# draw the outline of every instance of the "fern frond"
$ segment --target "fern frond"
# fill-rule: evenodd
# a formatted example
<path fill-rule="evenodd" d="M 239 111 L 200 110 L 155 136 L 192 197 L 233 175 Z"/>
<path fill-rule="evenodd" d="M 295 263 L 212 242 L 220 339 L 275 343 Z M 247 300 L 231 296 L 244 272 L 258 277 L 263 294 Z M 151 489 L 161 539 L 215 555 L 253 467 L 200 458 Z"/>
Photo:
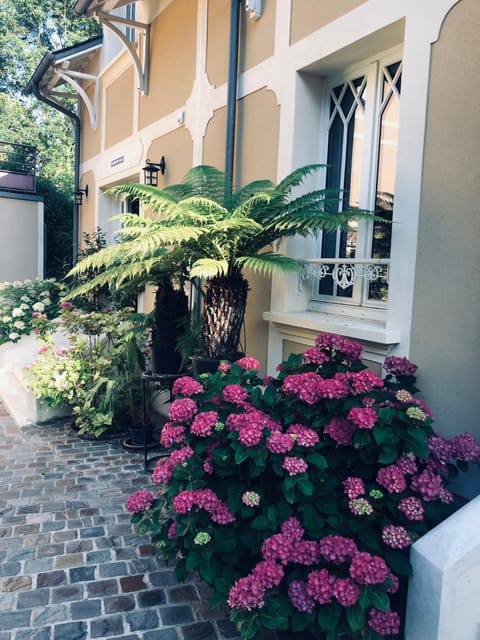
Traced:
<path fill-rule="evenodd" d="M 238 257 L 235 262 L 240 266 L 260 275 L 270 276 L 276 273 L 297 272 L 301 270 L 301 266 L 299 262 L 293 258 L 273 252 L 266 252 L 251 256 Z"/>
<path fill-rule="evenodd" d="M 190 277 L 208 278 L 212 278 L 216 276 L 228 274 L 228 262 L 225 260 L 217 260 L 205 258 L 204 259 L 200 259 L 195 262 L 190 271 Z"/>

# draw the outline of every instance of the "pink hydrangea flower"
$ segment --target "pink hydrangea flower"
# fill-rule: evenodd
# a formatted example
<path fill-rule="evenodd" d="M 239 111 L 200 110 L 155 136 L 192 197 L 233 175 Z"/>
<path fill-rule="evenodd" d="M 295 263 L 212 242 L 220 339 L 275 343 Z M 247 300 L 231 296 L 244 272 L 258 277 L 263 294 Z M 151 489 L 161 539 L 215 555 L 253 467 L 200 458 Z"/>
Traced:
<path fill-rule="evenodd" d="M 449 504 L 453 502 L 454 501 L 454 497 L 452 493 L 448 490 L 447 489 L 442 487 L 439 494 L 438 498 L 441 502 L 445 504 Z"/>
<path fill-rule="evenodd" d="M 321 385 L 323 378 L 319 375 L 313 372 L 306 372 L 308 373 L 293 374 L 285 377 L 283 381 L 282 388 L 283 392 L 287 394 L 291 394 L 297 397 L 302 401 L 310 405 L 317 403 L 322 396 Z"/>
<path fill-rule="evenodd" d="M 291 538 L 283 534 L 275 534 L 263 542 L 262 547 L 262 554 L 264 559 L 268 560 L 279 561 L 283 564 L 287 564 L 289 562 L 292 542 Z"/>
<path fill-rule="evenodd" d="M 383 367 L 387 372 L 392 374 L 398 377 L 407 376 L 413 376 L 417 370 L 417 366 L 409 361 L 406 357 L 390 356 L 386 357 L 384 362 Z"/>
<path fill-rule="evenodd" d="M 302 357 L 304 362 L 314 364 L 318 366 L 322 365 L 326 362 L 330 360 L 329 355 L 324 352 L 316 347 L 307 350 L 303 352 Z"/>
<path fill-rule="evenodd" d="M 282 565 L 270 560 L 265 560 L 258 563 L 253 569 L 252 574 L 263 588 L 268 589 L 279 585 L 284 575 L 284 569 Z"/>
<path fill-rule="evenodd" d="M 352 436 L 355 430 L 354 426 L 344 418 L 334 417 L 324 429 L 324 433 L 328 435 L 338 444 L 343 445 L 347 445 L 351 444 Z"/>
<path fill-rule="evenodd" d="M 236 361 L 236 364 L 240 367 L 245 370 L 257 370 L 261 367 L 259 361 L 254 358 L 250 357 L 243 357 Z"/>
<path fill-rule="evenodd" d="M 218 371 L 227 374 L 231 371 L 231 364 L 228 362 L 221 362 L 218 366 Z"/>
<path fill-rule="evenodd" d="M 415 401 L 413 396 L 409 391 L 405 390 L 401 389 L 403 390 L 398 390 L 395 394 L 396 399 L 403 403 L 407 403 Z"/>
<path fill-rule="evenodd" d="M 392 525 L 388 525 L 383 528 L 382 533 L 382 539 L 385 544 L 390 547 L 396 549 L 403 549 L 408 547 L 412 544 L 412 539 L 404 527 L 400 526 Z"/>
<path fill-rule="evenodd" d="M 348 503 L 350 512 L 357 516 L 367 516 L 373 514 L 373 508 L 369 501 L 366 498 L 360 497 L 358 498 L 350 499 Z"/>
<path fill-rule="evenodd" d="M 178 422 L 182 423 L 187 421 L 191 419 L 197 413 L 198 409 L 197 404 L 192 399 L 188 398 L 183 398 L 181 399 L 175 400 L 170 404 L 169 415 L 170 420 L 174 422 Z"/>
<path fill-rule="evenodd" d="M 153 494 L 149 491 L 143 491 L 138 491 L 129 498 L 127 502 L 127 511 L 136 513 L 144 511 L 152 505 L 154 498 Z"/>
<path fill-rule="evenodd" d="M 263 434 L 263 429 L 256 424 L 252 424 L 244 427 L 239 431 L 239 440 L 243 445 L 247 447 L 251 447 L 255 446 L 259 444 L 262 438 Z"/>
<path fill-rule="evenodd" d="M 359 372 L 353 372 L 348 374 L 353 391 L 358 394 L 363 393 L 368 393 L 377 388 L 382 388 L 384 385 L 382 378 L 372 371 L 368 369 L 365 369 Z"/>
<path fill-rule="evenodd" d="M 374 584 L 379 584 L 383 583 L 389 574 L 389 570 L 385 562 L 381 557 L 372 555 L 367 552 L 358 552 L 353 558 L 349 569 L 350 577 L 358 583 L 363 585 Z"/>
<path fill-rule="evenodd" d="M 390 570 L 387 577 L 388 578 L 389 578 L 391 582 L 391 586 L 387 589 L 386 590 L 387 593 L 393 594 L 397 592 L 399 587 L 399 581 L 398 577 L 394 575 Z"/>
<path fill-rule="evenodd" d="M 373 607 L 369 612 L 368 624 L 374 631 L 383 636 L 388 635 L 397 635 L 400 630 L 400 619 L 397 613 L 392 611 L 384 612 L 378 610 Z"/>
<path fill-rule="evenodd" d="M 466 432 L 451 438 L 450 443 L 452 447 L 452 454 L 455 459 L 466 462 L 476 462 L 480 461 L 480 446 L 476 441 L 474 437 L 471 433 Z"/>
<path fill-rule="evenodd" d="M 156 464 L 152 474 L 152 479 L 155 484 L 164 484 L 168 483 L 172 476 L 174 472 L 174 466 L 168 457 L 160 458 Z"/>
<path fill-rule="evenodd" d="M 348 376 L 344 373 L 337 373 L 333 378 L 323 379 L 321 382 L 319 390 L 320 398 L 333 399 L 340 399 L 348 397 L 350 395 L 351 391 L 348 381 Z"/>
<path fill-rule="evenodd" d="M 354 557 L 358 553 L 358 549 L 354 541 L 350 538 L 334 535 L 330 535 L 322 538 L 318 543 L 320 554 L 327 560 L 336 564 L 341 564 Z"/>
<path fill-rule="evenodd" d="M 398 510 L 402 512 L 408 520 L 415 521 L 422 521 L 424 518 L 424 509 L 421 500 L 415 497 L 411 496 L 412 497 L 403 498 L 400 502 L 398 506 Z"/>
<path fill-rule="evenodd" d="M 332 351 L 334 356 L 338 353 L 344 355 L 349 362 L 361 359 L 363 352 L 361 345 L 338 334 L 326 333 L 322 333 L 317 338 L 315 343 L 318 348 Z"/>
<path fill-rule="evenodd" d="M 170 448 L 175 444 L 179 444 L 183 442 L 185 438 L 185 428 L 182 426 L 175 426 L 170 423 L 165 423 L 162 429 L 160 438 L 160 442 L 163 447 Z"/>
<path fill-rule="evenodd" d="M 188 446 L 185 446 L 181 448 L 172 452 L 170 456 L 170 460 L 171 464 L 176 465 L 181 465 L 188 461 L 195 454 L 192 448 Z"/>
<path fill-rule="evenodd" d="M 249 611 L 256 608 L 262 608 L 264 604 L 264 589 L 261 584 L 255 576 L 251 575 L 239 579 L 233 586 L 230 591 L 227 603 L 231 608 Z"/>
<path fill-rule="evenodd" d="M 293 424 L 288 427 L 287 432 L 290 436 L 293 436 L 294 442 L 299 445 L 305 447 L 312 447 L 316 445 L 319 441 L 319 436 L 315 430 L 300 424 Z"/>
<path fill-rule="evenodd" d="M 408 475 L 413 475 L 418 471 L 418 467 L 416 463 L 416 458 L 413 453 L 409 453 L 404 455 L 397 459 L 395 465 L 401 470 L 403 474 Z"/>
<path fill-rule="evenodd" d="M 299 520 L 295 517 L 291 517 L 282 523 L 281 528 L 281 533 L 286 537 L 293 541 L 300 541 L 304 534 L 304 530 Z"/>
<path fill-rule="evenodd" d="M 349 476 L 343 482 L 344 492 L 347 497 L 351 499 L 356 498 L 365 494 L 365 488 L 362 478 Z"/>
<path fill-rule="evenodd" d="M 313 612 L 315 605 L 314 599 L 310 597 L 307 592 L 307 583 L 297 580 L 290 583 L 288 589 L 288 595 L 293 607 L 299 611 L 309 613 Z"/>
<path fill-rule="evenodd" d="M 199 437 L 207 437 L 211 435 L 213 431 L 214 425 L 218 422 L 219 418 L 217 411 L 210 411 L 197 414 L 194 419 L 191 426 L 190 431 L 195 435 Z"/>
<path fill-rule="evenodd" d="M 175 539 L 177 536 L 177 525 L 175 521 L 170 525 L 167 534 L 168 539 Z"/>
<path fill-rule="evenodd" d="M 184 490 L 175 496 L 172 501 L 173 507 L 176 512 L 180 514 L 185 514 L 189 512 L 193 508 L 196 503 L 195 494 L 192 490 Z"/>
<path fill-rule="evenodd" d="M 304 472 L 309 468 L 307 462 L 300 458 L 293 456 L 285 456 L 282 464 L 282 468 L 286 470 L 290 476 L 297 475 Z"/>
<path fill-rule="evenodd" d="M 318 545 L 315 541 L 305 540 L 294 542 L 292 544 L 290 558 L 290 562 L 292 562 L 308 566 L 318 563 L 319 557 L 319 552 Z"/>
<path fill-rule="evenodd" d="M 343 579 L 337 578 L 333 587 L 333 595 L 342 606 L 349 607 L 355 605 L 359 598 L 361 593 L 359 588 L 351 579 L 347 578 Z"/>
<path fill-rule="evenodd" d="M 400 468 L 395 465 L 390 465 L 380 469 L 377 474 L 376 481 L 390 493 L 402 493 L 406 488 L 406 483 L 404 475 Z"/>
<path fill-rule="evenodd" d="M 294 445 L 294 441 L 290 435 L 278 432 L 274 432 L 267 438 L 266 442 L 266 446 L 268 450 L 272 453 L 281 454 L 288 453 L 292 449 Z"/>
<path fill-rule="evenodd" d="M 172 394 L 177 395 L 190 396 L 201 393 L 205 390 L 202 384 L 193 378 L 189 376 L 183 376 L 174 381 L 172 388 Z"/>
<path fill-rule="evenodd" d="M 309 573 L 307 580 L 307 586 L 306 588 L 307 594 L 321 605 L 331 602 L 333 597 L 333 588 L 336 580 L 335 576 L 331 574 L 325 568 L 320 570 L 316 570 Z"/>
<path fill-rule="evenodd" d="M 348 413 L 347 418 L 348 419 L 362 429 L 372 429 L 376 423 L 378 419 L 377 414 L 374 409 L 366 407 L 361 408 L 357 407 L 353 407 Z"/>
<path fill-rule="evenodd" d="M 67 310 L 73 309 L 74 305 L 71 303 L 67 301 L 63 301 L 65 302 L 61 302 L 59 306 L 61 310 Z"/>
<path fill-rule="evenodd" d="M 423 500 L 427 502 L 439 498 L 440 493 L 443 488 L 442 477 L 427 468 L 420 474 L 413 477 L 411 481 L 411 488 L 422 495 Z"/>
<path fill-rule="evenodd" d="M 222 392 L 222 396 L 225 401 L 234 404 L 241 405 L 247 400 L 248 396 L 248 392 L 241 385 L 235 384 L 230 384 L 225 387 Z"/>

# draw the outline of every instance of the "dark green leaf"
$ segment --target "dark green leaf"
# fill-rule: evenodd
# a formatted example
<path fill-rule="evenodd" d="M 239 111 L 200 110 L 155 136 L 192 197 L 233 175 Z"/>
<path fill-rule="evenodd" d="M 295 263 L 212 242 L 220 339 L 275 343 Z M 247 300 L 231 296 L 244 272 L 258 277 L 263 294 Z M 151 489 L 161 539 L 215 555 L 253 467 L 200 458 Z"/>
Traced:
<path fill-rule="evenodd" d="M 372 603 L 374 607 L 381 611 L 385 612 L 390 609 L 390 601 L 388 596 L 385 592 L 375 588 L 372 592 Z"/>
<path fill-rule="evenodd" d="M 318 453 L 314 453 L 307 456 L 306 460 L 313 465 L 319 469 L 323 470 L 328 468 L 328 463 L 326 459 L 322 454 Z"/>
<path fill-rule="evenodd" d="M 356 632 L 361 630 L 365 625 L 365 612 L 361 607 L 356 605 L 356 606 L 346 608 L 346 615 L 347 621 L 352 632 Z"/>
<path fill-rule="evenodd" d="M 341 613 L 341 608 L 336 602 L 331 604 L 322 605 L 317 616 L 317 620 L 322 629 L 326 631 L 333 630 L 337 626 Z"/>

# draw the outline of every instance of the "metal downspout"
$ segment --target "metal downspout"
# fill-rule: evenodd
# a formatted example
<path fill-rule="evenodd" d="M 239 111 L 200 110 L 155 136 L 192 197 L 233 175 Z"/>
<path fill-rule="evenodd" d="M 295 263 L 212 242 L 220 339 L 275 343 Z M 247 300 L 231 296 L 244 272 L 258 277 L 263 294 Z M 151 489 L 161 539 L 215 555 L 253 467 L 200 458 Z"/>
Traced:
<path fill-rule="evenodd" d="M 33 81 L 31 85 L 33 93 L 39 100 L 56 109 L 68 117 L 72 123 L 74 131 L 74 192 L 80 188 L 80 130 L 81 126 L 80 119 L 77 115 L 46 97 L 40 93 L 37 82 Z M 73 235 L 72 244 L 72 264 L 75 265 L 78 257 L 78 241 L 79 219 L 79 205 L 76 204 L 74 198 L 73 213 L 73 227 L 72 231 Z"/>
<path fill-rule="evenodd" d="M 230 30 L 229 53 L 228 81 L 227 90 L 227 113 L 226 136 L 225 172 L 226 180 L 226 186 L 225 197 L 231 195 L 231 186 L 233 182 L 234 157 L 235 143 L 236 115 L 238 68 L 239 33 L 240 13 L 241 0 L 231 0 Z"/>

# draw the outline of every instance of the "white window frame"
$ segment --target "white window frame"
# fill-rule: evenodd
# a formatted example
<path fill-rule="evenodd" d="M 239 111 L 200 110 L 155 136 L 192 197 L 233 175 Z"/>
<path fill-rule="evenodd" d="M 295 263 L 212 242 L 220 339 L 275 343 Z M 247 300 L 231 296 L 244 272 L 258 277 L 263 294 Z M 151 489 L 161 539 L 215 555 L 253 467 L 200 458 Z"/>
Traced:
<path fill-rule="evenodd" d="M 366 78 L 365 97 L 364 141 L 362 150 L 359 207 L 373 212 L 376 205 L 376 189 L 380 136 L 380 127 L 382 114 L 381 101 L 384 68 L 402 60 L 403 47 L 396 47 L 348 68 L 325 79 L 324 92 L 321 108 L 321 130 L 323 134 L 320 141 L 320 162 L 326 163 L 328 151 L 328 127 L 330 115 L 330 89 L 348 81 L 352 81 L 362 76 Z M 367 317 L 380 320 L 386 316 L 387 301 L 368 299 L 368 282 L 362 277 L 358 277 L 353 287 L 352 298 L 318 293 L 319 282 L 318 278 L 312 278 L 309 310 L 345 314 L 355 317 Z M 373 234 L 373 223 L 361 221 L 358 225 L 355 257 L 361 259 L 371 257 Z M 321 258 L 322 235 L 320 233 L 316 243 L 315 256 Z"/>

